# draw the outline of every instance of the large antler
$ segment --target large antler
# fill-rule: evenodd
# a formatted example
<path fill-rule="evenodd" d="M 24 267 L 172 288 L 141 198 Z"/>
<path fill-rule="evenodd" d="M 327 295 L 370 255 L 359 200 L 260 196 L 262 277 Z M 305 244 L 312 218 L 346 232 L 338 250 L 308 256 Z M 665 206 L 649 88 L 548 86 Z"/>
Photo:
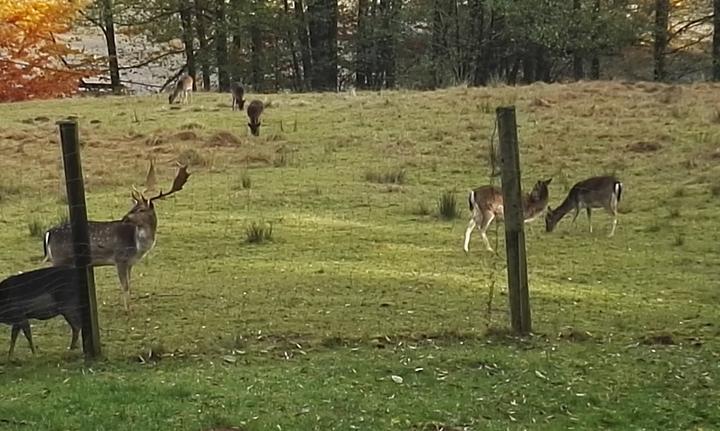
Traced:
<path fill-rule="evenodd" d="M 178 163 L 179 168 L 171 188 L 169 192 L 165 193 L 161 190 L 159 194 L 149 199 L 150 202 L 159 199 L 166 197 L 182 189 L 190 175 L 187 171 L 187 166 L 182 165 Z"/>
<path fill-rule="evenodd" d="M 145 189 L 143 193 L 146 193 L 151 190 L 154 190 L 157 185 L 157 181 L 154 162 L 155 158 L 151 156 L 149 160 L 150 164 L 146 177 L 145 182 Z"/>

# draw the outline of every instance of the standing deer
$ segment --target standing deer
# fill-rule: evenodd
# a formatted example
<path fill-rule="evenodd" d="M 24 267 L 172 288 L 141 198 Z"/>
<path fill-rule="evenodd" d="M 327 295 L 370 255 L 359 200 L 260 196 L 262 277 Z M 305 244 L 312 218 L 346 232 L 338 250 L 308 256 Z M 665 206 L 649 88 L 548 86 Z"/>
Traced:
<path fill-rule="evenodd" d="M 554 210 L 548 207 L 545 219 L 547 232 L 552 232 L 559 221 L 571 210 L 575 211 L 572 222 L 575 222 L 582 208 L 586 209 L 589 225 L 589 230 L 592 234 L 591 208 L 603 208 L 613 217 L 611 230 L 608 237 L 613 237 L 617 223 L 617 208 L 620 201 L 623 189 L 623 184 L 619 179 L 614 176 L 598 176 L 583 180 L 575 184 L 570 190 L 564 201 Z"/>
<path fill-rule="evenodd" d="M 232 110 L 235 111 L 237 107 L 241 112 L 244 108 L 245 99 L 244 101 L 244 88 L 240 82 L 233 82 L 231 86 L 232 102 Z"/>
<path fill-rule="evenodd" d="M 125 311 L 129 310 L 130 279 L 132 267 L 142 259 L 153 247 L 156 240 L 157 218 L 153 201 L 164 198 L 182 189 L 189 176 L 186 166 L 180 165 L 169 193 L 165 193 L 161 190 L 159 194 L 148 199 L 133 187 L 132 194 L 134 205 L 129 212 L 119 220 L 107 221 L 88 221 L 90 242 L 91 266 L 116 266 L 122 292 Z M 45 233 L 44 238 L 45 261 L 51 262 L 53 266 L 70 265 L 74 264 L 73 244 L 70 225 L 66 223 L 52 228 Z"/>
<path fill-rule="evenodd" d="M 71 327 L 72 335 L 70 349 L 76 349 L 82 322 L 80 292 L 77 277 L 78 270 L 73 266 L 42 268 L 12 276 L 0 282 L 0 323 L 4 323 L 12 326 L 10 347 L 7 358 L 12 358 L 17 338 L 21 329 L 28 342 L 32 353 L 35 354 L 35 347 L 33 343 L 29 319 L 48 320 L 61 314 Z"/>
<path fill-rule="evenodd" d="M 253 136 L 259 136 L 259 131 L 261 124 L 260 117 L 264 110 L 264 105 L 262 101 L 258 100 L 254 100 L 250 102 L 247 108 L 247 114 L 249 118 L 249 122 L 248 125 Z"/>
<path fill-rule="evenodd" d="M 177 81 L 174 91 L 170 94 L 169 99 L 169 104 L 173 104 L 177 97 L 180 96 L 180 100 L 181 104 L 185 104 L 191 102 L 191 97 L 194 79 L 189 75 L 185 75 Z"/>
<path fill-rule="evenodd" d="M 495 218 L 504 219 L 503 193 L 499 187 L 487 185 L 476 188 L 471 191 L 468 198 L 469 206 L 472 216 L 466 229 L 464 243 L 464 251 L 468 253 L 471 234 L 476 226 L 479 230 L 487 250 L 493 251 L 486 235 L 486 231 Z M 537 181 L 531 192 L 525 195 L 522 200 L 524 221 L 528 223 L 536 219 L 539 214 L 543 212 L 548 203 L 549 195 L 548 186 L 553 178 L 549 179 Z"/>

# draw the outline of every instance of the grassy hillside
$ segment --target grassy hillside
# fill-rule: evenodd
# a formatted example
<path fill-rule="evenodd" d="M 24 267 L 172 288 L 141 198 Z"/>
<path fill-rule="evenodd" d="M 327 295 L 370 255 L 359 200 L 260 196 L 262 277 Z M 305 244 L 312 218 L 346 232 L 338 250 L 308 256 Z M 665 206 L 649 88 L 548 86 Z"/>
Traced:
<path fill-rule="evenodd" d="M 230 425 L 243 429 L 565 429 L 631 428 L 702 429 L 720 427 L 720 412 L 711 406 L 718 395 L 720 332 L 717 213 L 720 206 L 720 87 L 707 84 L 676 86 L 607 82 L 415 92 L 259 96 L 267 104 L 260 138 L 248 137 L 246 115 L 230 111 L 230 95 L 196 94 L 192 106 L 168 107 L 166 97 L 93 98 L 0 105 L 4 126 L 0 133 L 0 272 L 3 276 L 37 267 L 43 251 L 39 232 L 66 213 L 59 182 L 61 167 L 56 120 L 72 114 L 80 119 L 89 216 L 94 219 L 119 218 L 130 208 L 130 186 L 143 184 L 149 155 L 157 159 L 159 185 L 169 187 L 177 158 L 190 163 L 191 178 L 183 191 L 157 204 L 159 225 L 156 249 L 133 270 L 131 314 L 124 314 L 114 267 L 96 269 L 102 341 L 106 360 L 87 368 L 78 352 L 66 353 L 70 330 L 61 319 L 33 323 L 39 354 L 32 358 L 23 339 L 18 342 L 17 363 L 0 362 L 0 425 L 8 429 L 92 429 L 197 430 Z M 611 219 L 601 211 L 594 212 L 592 235 L 583 214 L 574 226 L 565 218 L 553 234 L 545 234 L 542 219 L 526 226 L 534 336 L 522 340 L 507 336 L 504 254 L 486 253 L 476 232 L 466 256 L 461 243 L 469 214 L 465 202 L 468 189 L 489 182 L 488 153 L 496 105 L 517 105 L 524 186 L 551 176 L 551 206 L 559 204 L 573 183 L 590 175 L 615 172 L 626 184 L 616 236 L 606 238 Z M 437 201 L 445 191 L 455 194 L 460 217 L 449 221 L 437 217 Z M 251 223 L 272 225 L 272 241 L 259 244 L 246 242 Z M 503 250 L 502 225 L 498 226 L 499 250 Z"/>

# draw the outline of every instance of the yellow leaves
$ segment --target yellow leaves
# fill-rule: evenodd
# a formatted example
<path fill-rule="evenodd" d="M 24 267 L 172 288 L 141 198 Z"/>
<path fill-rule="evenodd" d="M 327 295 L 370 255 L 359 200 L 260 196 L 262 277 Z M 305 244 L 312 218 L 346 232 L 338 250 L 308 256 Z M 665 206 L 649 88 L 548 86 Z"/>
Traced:
<path fill-rule="evenodd" d="M 63 64 L 62 57 L 74 52 L 66 44 L 57 42 L 55 36 L 69 31 L 78 12 L 87 5 L 88 0 L 0 0 L 0 75 L 3 79 L 0 83 L 0 101 L 11 101 L 42 97 L 57 97 L 76 91 L 79 77 L 83 71 L 69 69 Z"/>

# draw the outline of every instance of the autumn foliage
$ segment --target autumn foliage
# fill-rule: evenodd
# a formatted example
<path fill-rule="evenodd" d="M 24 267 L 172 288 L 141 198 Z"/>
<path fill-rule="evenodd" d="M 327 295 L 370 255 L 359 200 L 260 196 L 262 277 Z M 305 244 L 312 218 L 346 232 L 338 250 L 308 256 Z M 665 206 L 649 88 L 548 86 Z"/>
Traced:
<path fill-rule="evenodd" d="M 66 64 L 63 60 L 78 53 L 56 37 L 69 31 L 78 12 L 87 5 L 87 0 L 0 0 L 0 102 L 24 100 L 34 98 L 52 98 L 71 94 L 77 91 L 79 78 L 88 71 L 82 70 L 82 66 L 74 67 Z"/>

